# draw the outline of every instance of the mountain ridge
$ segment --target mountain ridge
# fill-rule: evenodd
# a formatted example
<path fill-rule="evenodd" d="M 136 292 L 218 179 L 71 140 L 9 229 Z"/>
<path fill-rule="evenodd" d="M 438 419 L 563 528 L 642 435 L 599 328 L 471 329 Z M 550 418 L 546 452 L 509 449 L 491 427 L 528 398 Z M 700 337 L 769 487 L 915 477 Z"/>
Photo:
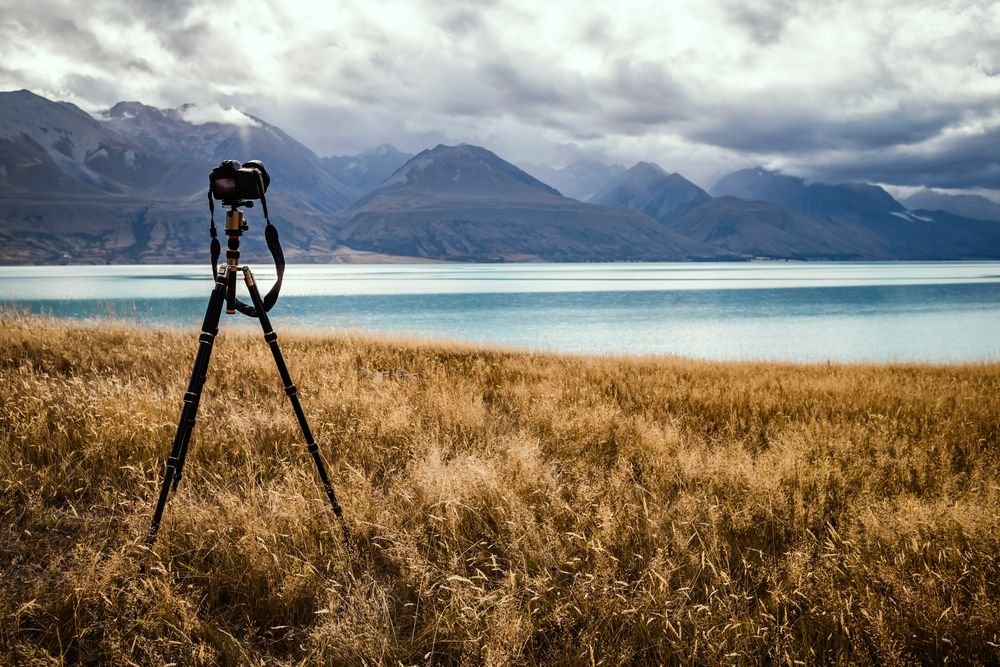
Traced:
<path fill-rule="evenodd" d="M 710 190 L 712 196 L 730 196 L 744 199 L 765 201 L 789 209 L 811 214 L 830 216 L 845 214 L 870 213 L 886 214 L 906 211 L 905 207 L 879 186 L 862 183 L 844 183 L 834 184 L 818 182 L 808 183 L 802 178 L 783 174 L 758 167 L 736 171 L 721 178 Z"/>
<path fill-rule="evenodd" d="M 760 168 L 736 171 L 721 178 L 709 194 L 677 173 L 671 174 L 651 162 L 629 168 L 584 160 L 557 171 L 592 185 L 601 173 L 609 177 L 586 204 L 480 146 L 465 144 L 429 148 L 412 157 L 386 144 L 355 155 L 322 158 L 276 126 L 238 109 L 187 104 L 163 110 L 138 102 L 120 102 L 94 116 L 67 102 L 55 102 L 25 90 L 0 94 L 0 262 L 89 262 L 202 261 L 207 246 L 205 200 L 208 172 L 222 159 L 263 159 L 272 177 L 268 208 L 281 228 L 289 261 L 318 261 L 362 252 L 430 259 L 481 261 L 537 260 L 584 261 L 780 258 L 814 259 L 980 259 L 1000 257 L 1000 223 L 925 208 L 910 210 L 877 185 L 815 183 Z M 264 251 L 261 240 L 250 234 L 245 238 L 247 251 Z M 247 217 L 256 225 L 256 210 Z"/>

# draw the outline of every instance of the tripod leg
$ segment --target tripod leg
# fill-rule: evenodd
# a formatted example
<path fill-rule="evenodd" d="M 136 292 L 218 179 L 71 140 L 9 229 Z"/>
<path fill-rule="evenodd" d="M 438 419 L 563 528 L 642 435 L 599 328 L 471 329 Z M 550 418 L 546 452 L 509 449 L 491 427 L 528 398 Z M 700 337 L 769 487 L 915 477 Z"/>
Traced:
<path fill-rule="evenodd" d="M 187 392 L 185 393 L 183 407 L 162 483 L 146 541 L 147 546 L 152 545 L 156 537 L 171 486 L 175 489 L 181 475 L 181 470 L 195 421 L 202 388 L 207 374 L 208 365 L 219 323 L 226 287 L 225 283 L 217 281 L 210 298 L 199 339 L 199 346 Z"/>
<path fill-rule="evenodd" d="M 298 397 L 297 390 L 292 381 L 277 341 L 277 335 L 272 328 L 257 286 L 248 267 L 243 267 L 245 281 L 268 345 L 274 358 L 278 371 L 306 442 L 308 451 L 311 455 L 335 515 L 340 520 L 345 539 L 349 542 L 349 533 L 343 517 L 341 508 L 319 451 L 319 447 L 315 442 Z"/>
<path fill-rule="evenodd" d="M 182 437 L 179 453 L 171 487 L 171 493 L 176 492 L 178 486 L 181 481 L 190 439 L 196 423 L 196 417 L 199 406 L 204 384 L 207 378 L 207 372 L 215 337 L 218 333 L 218 315 L 215 319 L 216 328 L 210 332 L 213 340 L 209 341 L 207 353 L 196 358 L 195 366 L 192 372 L 192 381 L 197 374 L 198 378 L 196 387 L 192 393 L 190 385 L 184 401 L 193 393 L 193 404 L 188 413 L 189 418 L 182 428 L 179 424 L 177 437 Z"/>

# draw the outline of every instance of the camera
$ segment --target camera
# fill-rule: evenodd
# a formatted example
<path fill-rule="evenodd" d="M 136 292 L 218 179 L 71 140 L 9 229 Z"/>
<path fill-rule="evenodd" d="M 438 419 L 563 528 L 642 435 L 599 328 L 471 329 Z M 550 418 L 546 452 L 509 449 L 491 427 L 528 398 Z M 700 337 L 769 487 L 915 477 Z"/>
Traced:
<path fill-rule="evenodd" d="M 210 173 L 210 185 L 213 197 L 226 203 L 234 203 L 244 200 L 260 199 L 265 193 L 270 182 L 270 178 L 262 162 L 258 160 L 252 160 L 242 164 L 236 160 L 224 160 Z"/>

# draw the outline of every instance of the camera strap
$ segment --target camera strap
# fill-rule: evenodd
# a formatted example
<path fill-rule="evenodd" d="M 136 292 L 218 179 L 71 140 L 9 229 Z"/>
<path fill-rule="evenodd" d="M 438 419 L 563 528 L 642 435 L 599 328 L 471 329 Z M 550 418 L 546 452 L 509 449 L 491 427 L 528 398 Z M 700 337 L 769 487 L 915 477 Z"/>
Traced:
<path fill-rule="evenodd" d="M 218 262 L 221 252 L 221 248 L 220 243 L 217 237 L 217 231 L 214 216 L 214 207 L 212 185 L 212 180 L 210 175 L 209 180 L 208 199 L 210 214 L 210 230 L 211 242 L 210 246 L 212 273 L 214 279 L 217 279 L 218 273 Z"/>
<path fill-rule="evenodd" d="M 258 170 L 257 177 L 259 198 L 266 223 L 265 232 L 265 240 L 274 262 L 276 273 L 276 282 L 262 299 L 265 311 L 270 311 L 277 301 L 279 296 L 286 264 L 277 229 L 270 221 L 262 177 Z M 210 248 L 213 277 L 217 279 L 218 263 L 221 253 L 221 247 L 214 218 L 214 206 L 212 184 L 210 177 L 208 196 L 210 215 L 210 229 L 211 243 Z M 256 308 L 252 305 L 236 299 L 234 303 L 236 310 L 250 317 L 259 317 Z"/>
<path fill-rule="evenodd" d="M 277 301 L 282 284 L 285 267 L 285 260 L 276 227 L 270 221 L 268 211 L 262 174 L 256 170 L 259 197 L 266 224 L 265 231 L 265 240 L 274 262 L 276 273 L 276 280 L 272 287 L 262 299 L 265 312 L 270 311 Z M 247 304 L 237 299 L 235 303 L 236 309 L 250 317 L 257 317 L 258 313 L 253 305 Z"/>

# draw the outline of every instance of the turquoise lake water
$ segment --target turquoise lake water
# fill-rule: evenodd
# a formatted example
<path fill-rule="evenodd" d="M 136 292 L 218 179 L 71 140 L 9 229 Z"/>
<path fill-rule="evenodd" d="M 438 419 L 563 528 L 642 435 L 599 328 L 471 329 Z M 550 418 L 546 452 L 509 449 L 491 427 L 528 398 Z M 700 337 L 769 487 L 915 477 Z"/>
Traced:
<path fill-rule="evenodd" d="M 538 350 L 631 355 L 658 354 L 713 359 L 756 359 L 806 361 L 967 361 L 1000 360 L 1000 262 L 814 263 L 762 263 L 304 265 L 288 266 L 281 298 L 270 314 L 278 334 L 295 331 L 361 330 L 404 334 L 427 338 L 494 343 Z M 167 325 L 198 329 L 212 284 L 208 266 L 119 266 L 0 267 L 0 302 L 71 318 L 117 317 L 147 325 Z M 254 327 L 256 322 L 238 314 L 224 317 L 222 326 Z M 266 292 L 274 271 L 262 266 L 255 273 Z"/>

